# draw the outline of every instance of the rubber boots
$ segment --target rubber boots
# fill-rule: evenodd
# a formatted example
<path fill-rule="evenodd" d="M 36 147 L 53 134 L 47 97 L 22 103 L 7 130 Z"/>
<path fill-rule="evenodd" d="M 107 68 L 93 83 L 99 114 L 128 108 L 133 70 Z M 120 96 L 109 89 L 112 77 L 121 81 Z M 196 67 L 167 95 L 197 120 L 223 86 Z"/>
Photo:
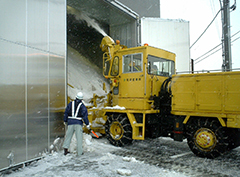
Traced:
<path fill-rule="evenodd" d="M 68 155 L 66 154 L 71 153 L 67 150 L 69 149 L 64 148 L 64 155 Z"/>

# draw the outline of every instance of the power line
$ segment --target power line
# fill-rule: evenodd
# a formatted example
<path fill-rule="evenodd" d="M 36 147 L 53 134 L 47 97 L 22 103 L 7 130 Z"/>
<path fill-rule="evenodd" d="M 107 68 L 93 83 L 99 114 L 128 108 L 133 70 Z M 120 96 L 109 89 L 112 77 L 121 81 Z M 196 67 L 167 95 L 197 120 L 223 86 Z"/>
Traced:
<path fill-rule="evenodd" d="M 210 56 L 221 50 L 221 48 L 208 55 L 200 60 L 195 62 L 195 64 L 196 64 L 204 60 Z M 220 43 L 220 45 L 221 45 L 221 44 Z"/>
<path fill-rule="evenodd" d="M 226 13 L 227 5 L 229 6 L 228 1 L 224 1 L 224 10 L 221 2 L 221 0 L 219 0 L 220 6 L 221 7 L 220 9 L 211 22 L 200 36 L 190 47 L 191 50 L 192 46 L 196 44 L 196 43 L 203 35 L 216 18 L 219 13 L 223 10 L 224 14 L 225 15 L 224 18 L 225 16 L 229 15 L 224 13 Z M 223 47 L 224 46 L 223 41 L 222 43 L 218 45 L 212 49 L 207 52 L 196 59 L 194 60 L 196 64 L 202 61 L 212 55 L 220 50 L 221 50 L 221 48 L 213 52 L 212 51 L 219 47 L 221 44 L 222 46 L 222 49 L 226 49 L 224 48 Z M 233 35 L 232 36 L 230 39 L 230 36 L 227 36 L 228 40 L 228 41 L 230 44 L 231 45 L 224 43 L 227 44 L 225 45 L 230 47 L 232 44 L 234 42 L 240 38 L 240 37 L 238 37 L 231 42 L 231 39 L 234 36 L 240 32 L 239 30 L 238 32 Z M 235 10 L 236 8 L 236 0 L 235 1 L 235 2 L 230 8 L 230 9 Z M 228 59 L 228 62 L 225 63 L 231 63 L 231 55 Z M 201 59 L 200 58 L 206 55 L 211 52 L 212 52 L 212 53 L 205 57 Z M 225 34 L 230 34 L 229 31 L 224 31 Z M 225 30 L 225 27 L 228 26 L 230 25 L 228 24 L 225 25 L 227 26 L 223 27 L 223 30 Z M 229 54 L 227 50 L 228 48 L 226 50 L 227 52 L 225 53 Z M 223 14 L 222 13 L 222 18 L 223 18 Z M 225 36 L 222 38 L 225 39 Z M 225 59 L 227 60 L 226 57 Z M 229 11 L 227 12 L 229 13 Z M 225 22 L 224 20 L 224 24 Z M 225 18 L 224 19 L 225 20 Z"/>
<path fill-rule="evenodd" d="M 198 60 L 202 58 L 202 57 L 206 55 L 221 45 L 223 43 L 220 43 L 220 44 L 216 46 L 204 54 L 194 60 L 196 63 L 197 61 Z M 239 33 L 240 33 L 240 30 L 238 31 L 234 34 L 230 37 L 232 38 Z M 231 42 L 232 43 L 238 39 L 239 37 L 235 39 Z M 219 51 L 219 50 L 218 49 L 218 51 Z M 203 60 L 201 60 L 201 61 L 202 61 Z"/>
<path fill-rule="evenodd" d="M 200 60 L 195 62 L 195 64 L 196 64 L 204 60 L 210 56 L 221 50 L 221 48 L 217 50 L 205 57 Z M 232 41 L 232 43 L 239 39 L 240 39 L 240 37 L 238 37 Z M 210 52 L 209 50 L 208 54 Z M 221 45 L 221 44 L 220 43 L 220 45 Z M 219 46 L 219 45 L 218 44 L 218 46 Z M 215 46 L 215 48 L 216 48 L 216 47 Z"/>
<path fill-rule="evenodd" d="M 233 35 L 232 35 L 231 39 L 233 37 L 240 32 L 240 30 Z"/>
<path fill-rule="evenodd" d="M 198 38 L 190 47 L 190 49 L 194 46 L 203 35 L 211 25 L 221 11 L 222 9 L 222 5 L 220 0 L 219 0 L 220 4 L 221 9 L 220 7 L 220 9 L 217 13 L 213 19 L 204 31 Z M 235 10 L 236 8 L 236 0 L 235 0 L 235 4 L 231 6 L 231 9 Z"/>
<path fill-rule="evenodd" d="M 213 15 L 216 14 L 216 10 L 214 1 L 216 0 L 212 0 L 210 1 L 212 13 Z M 221 36 L 219 28 L 218 21 L 215 21 L 216 29 L 216 30 L 218 34 L 219 39 L 221 39 L 221 37 L 219 36 Z"/>
<path fill-rule="evenodd" d="M 221 8 L 217 13 L 213 19 L 204 31 L 198 38 L 190 47 L 190 50 L 192 48 L 203 35 L 207 30 L 216 18 L 221 11 Z"/>
<path fill-rule="evenodd" d="M 194 62 L 195 62 L 195 64 L 196 64 L 206 59 L 207 58 L 214 54 L 222 49 L 221 48 L 213 52 L 211 54 L 208 55 L 207 56 L 199 60 L 200 60 L 195 62 L 195 59 Z M 238 37 L 232 41 L 231 43 L 235 42 L 237 40 L 240 39 L 240 37 Z M 204 55 L 208 54 L 210 51 L 207 52 L 207 53 L 205 53 Z M 221 44 L 220 44 L 221 45 Z M 219 45 L 218 45 L 219 46 Z M 216 47 L 215 47 L 216 48 Z M 212 50 L 211 50 L 212 51 Z"/>
<path fill-rule="evenodd" d="M 209 53 L 221 45 L 220 43 L 219 45 L 218 45 L 204 54 L 196 59 L 194 60 L 195 64 L 196 64 L 204 60 L 210 56 L 214 54 L 220 50 L 221 50 L 221 48 L 215 51 L 208 55 L 207 55 L 208 53 Z M 232 43 L 238 40 L 239 38 L 240 40 L 240 37 L 238 37 L 234 39 L 231 43 Z M 236 34 L 240 32 L 239 30 L 238 32 L 233 35 L 232 37 L 236 35 Z M 206 54 L 207 56 L 203 58 L 200 58 L 204 56 L 205 56 Z"/>
<path fill-rule="evenodd" d="M 197 60 L 201 59 L 201 58 L 209 53 L 218 47 L 221 46 L 221 42 L 220 44 L 210 50 L 196 59 L 193 61 L 197 62 Z"/>

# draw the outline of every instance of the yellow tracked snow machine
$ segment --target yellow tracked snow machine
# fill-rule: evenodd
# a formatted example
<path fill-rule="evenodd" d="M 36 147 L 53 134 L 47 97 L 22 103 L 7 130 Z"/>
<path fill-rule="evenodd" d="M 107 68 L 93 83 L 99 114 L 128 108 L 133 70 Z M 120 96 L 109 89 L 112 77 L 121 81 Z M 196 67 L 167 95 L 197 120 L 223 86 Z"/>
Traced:
<path fill-rule="evenodd" d="M 95 131 L 106 135 L 107 139 L 115 146 L 122 146 L 132 143 L 133 140 L 144 140 L 145 138 L 170 137 L 176 141 L 182 141 L 186 138 L 189 146 L 193 153 L 200 157 L 214 158 L 240 145 L 240 72 L 226 72 L 191 74 L 175 74 L 175 54 L 164 50 L 146 45 L 137 47 L 130 48 L 120 45 L 119 41 L 114 42 L 109 36 L 105 36 L 102 41 L 100 46 L 103 52 L 103 75 L 110 80 L 110 91 L 106 97 L 94 95 L 92 101 L 92 106 L 88 107 L 89 117 L 91 124 L 91 128 Z"/>

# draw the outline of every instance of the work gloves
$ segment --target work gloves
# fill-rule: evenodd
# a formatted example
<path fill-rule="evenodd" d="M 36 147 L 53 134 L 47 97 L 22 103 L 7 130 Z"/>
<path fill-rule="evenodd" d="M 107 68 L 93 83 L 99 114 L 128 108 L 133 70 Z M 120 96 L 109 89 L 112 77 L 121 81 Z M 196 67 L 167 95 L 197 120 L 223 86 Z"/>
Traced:
<path fill-rule="evenodd" d="M 90 126 L 91 125 L 87 125 L 86 127 L 89 131 L 91 129 Z"/>

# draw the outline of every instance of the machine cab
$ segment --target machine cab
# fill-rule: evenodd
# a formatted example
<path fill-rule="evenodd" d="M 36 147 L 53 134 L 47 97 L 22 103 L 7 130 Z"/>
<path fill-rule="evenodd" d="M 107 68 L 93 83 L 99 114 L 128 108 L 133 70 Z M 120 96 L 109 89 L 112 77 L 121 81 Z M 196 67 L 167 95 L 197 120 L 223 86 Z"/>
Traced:
<path fill-rule="evenodd" d="M 107 49 L 103 56 L 103 74 L 105 77 L 110 79 L 112 98 L 113 96 L 112 106 L 118 105 L 123 106 L 127 109 L 135 109 L 146 110 L 151 109 L 151 105 L 152 101 L 150 99 L 153 95 L 158 96 L 162 82 L 175 73 L 175 54 L 164 50 L 148 46 L 142 46 L 138 47 L 128 48 L 119 44 L 112 43 Z M 102 48 L 107 46 L 106 45 L 102 45 Z"/>

